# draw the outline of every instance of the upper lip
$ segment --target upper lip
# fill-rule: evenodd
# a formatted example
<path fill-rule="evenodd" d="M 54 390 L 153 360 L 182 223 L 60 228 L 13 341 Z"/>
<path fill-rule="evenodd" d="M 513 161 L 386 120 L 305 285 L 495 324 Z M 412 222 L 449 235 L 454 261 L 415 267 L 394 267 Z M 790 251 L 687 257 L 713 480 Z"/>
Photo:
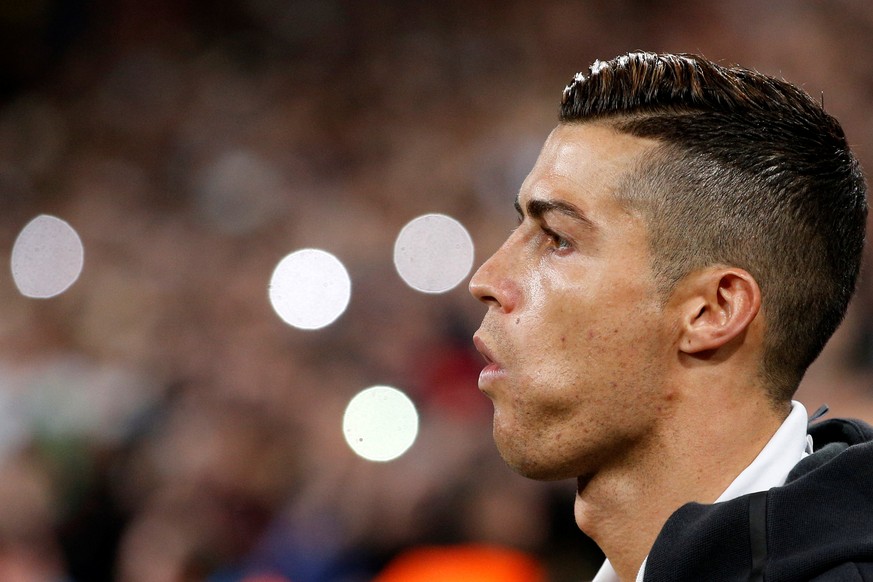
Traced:
<path fill-rule="evenodd" d="M 492 353 L 483 339 L 476 334 L 473 338 L 474 345 L 477 350 L 483 357 L 488 364 L 497 364 L 497 363 Z"/>

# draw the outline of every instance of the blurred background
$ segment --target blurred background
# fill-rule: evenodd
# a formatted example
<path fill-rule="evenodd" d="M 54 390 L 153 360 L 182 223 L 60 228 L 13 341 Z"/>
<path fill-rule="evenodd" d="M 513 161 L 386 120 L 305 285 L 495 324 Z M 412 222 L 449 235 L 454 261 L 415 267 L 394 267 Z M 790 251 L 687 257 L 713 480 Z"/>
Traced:
<path fill-rule="evenodd" d="M 391 257 L 401 227 L 422 214 L 441 213 L 458 219 L 472 236 L 477 265 L 496 249 L 516 222 L 511 202 L 556 118 L 562 88 L 594 60 L 633 50 L 698 52 L 726 64 L 738 63 L 797 82 L 841 120 L 863 166 L 873 169 L 873 4 L 865 0 L 792 1 L 586 0 L 404 2 L 340 0 L 33 0 L 0 2 L 0 245 L 6 275 L 0 276 L 0 579 L 12 581 L 154 581 L 339 582 L 416 580 L 415 564 L 435 559 L 429 550 L 455 548 L 467 580 L 481 582 L 507 564 L 520 582 L 568 582 L 591 578 L 602 557 L 572 522 L 574 483 L 535 483 L 505 469 L 490 440 L 490 405 L 475 387 L 481 360 L 469 343 L 484 310 L 466 293 L 466 279 L 445 293 L 418 293 L 399 277 Z M 873 420 L 873 292 L 869 269 L 845 323 L 804 381 L 799 397 L 811 412 L 826 402 L 834 414 Z M 300 330 L 280 320 L 267 295 L 272 273 L 282 258 L 300 248 L 323 248 L 343 262 L 351 280 L 351 300 L 336 322 L 316 330 Z M 47 300 L 25 297 L 11 277 L 15 240 L 30 221 L 43 213 L 62 219 L 78 234 L 85 254 L 81 276 L 64 292 Z M 376 384 L 395 386 L 412 398 L 419 415 L 417 440 L 394 462 L 370 462 L 355 454 L 343 438 L 343 411 L 355 393 Z"/>

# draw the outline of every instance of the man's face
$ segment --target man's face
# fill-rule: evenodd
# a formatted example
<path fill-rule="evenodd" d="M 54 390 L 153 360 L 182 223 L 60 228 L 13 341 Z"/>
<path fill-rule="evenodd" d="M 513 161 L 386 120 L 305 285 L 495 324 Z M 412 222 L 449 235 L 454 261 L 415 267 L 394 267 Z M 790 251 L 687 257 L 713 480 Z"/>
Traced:
<path fill-rule="evenodd" d="M 608 463 L 620 462 L 643 444 L 657 419 L 665 366 L 670 357 L 670 328 L 652 277 L 645 224 L 642 219 L 614 197 L 623 177 L 655 142 L 615 132 L 604 124 L 561 124 L 550 134 L 534 167 L 521 188 L 518 199 L 521 223 L 499 250 L 475 273 L 469 288 L 489 308 L 473 341 L 489 362 L 480 376 L 479 387 L 494 402 L 494 439 L 505 461 L 519 472 L 532 478 L 557 479 L 591 475 Z"/>

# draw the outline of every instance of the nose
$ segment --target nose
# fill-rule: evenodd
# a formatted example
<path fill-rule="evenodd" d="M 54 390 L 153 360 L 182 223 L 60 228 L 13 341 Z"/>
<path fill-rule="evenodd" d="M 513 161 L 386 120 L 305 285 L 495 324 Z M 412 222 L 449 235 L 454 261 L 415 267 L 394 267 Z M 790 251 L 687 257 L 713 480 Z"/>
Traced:
<path fill-rule="evenodd" d="M 470 293 L 477 299 L 489 307 L 507 313 L 516 308 L 520 295 L 518 286 L 507 267 L 510 263 L 511 255 L 508 251 L 510 241 L 506 241 L 502 247 L 483 264 L 479 268 L 471 279 L 469 286 Z"/>

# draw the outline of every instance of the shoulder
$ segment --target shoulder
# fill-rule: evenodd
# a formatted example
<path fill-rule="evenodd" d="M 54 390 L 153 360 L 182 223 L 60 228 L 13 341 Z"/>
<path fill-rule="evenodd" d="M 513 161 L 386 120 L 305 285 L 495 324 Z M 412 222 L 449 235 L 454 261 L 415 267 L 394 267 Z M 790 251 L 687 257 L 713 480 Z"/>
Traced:
<path fill-rule="evenodd" d="M 784 486 L 772 489 L 767 493 L 766 526 L 767 573 L 774 580 L 873 581 L 873 451 L 873 441 L 869 441 L 868 426 L 851 422 L 833 422 L 825 430 L 840 431 L 842 438 L 817 442 L 817 452 L 800 462 Z"/>
<path fill-rule="evenodd" d="M 675 512 L 664 526 L 649 555 L 646 570 L 646 581 L 738 580 L 761 579 L 779 581 L 800 580 L 873 582 L 873 444 L 870 426 L 852 421 L 828 421 L 811 430 L 818 449 L 799 464 L 785 485 L 713 505 L 687 504 Z"/>
<path fill-rule="evenodd" d="M 866 562 L 860 563 L 853 562 L 841 564 L 832 568 L 810 580 L 810 582 L 873 582 L 873 562 Z"/>

